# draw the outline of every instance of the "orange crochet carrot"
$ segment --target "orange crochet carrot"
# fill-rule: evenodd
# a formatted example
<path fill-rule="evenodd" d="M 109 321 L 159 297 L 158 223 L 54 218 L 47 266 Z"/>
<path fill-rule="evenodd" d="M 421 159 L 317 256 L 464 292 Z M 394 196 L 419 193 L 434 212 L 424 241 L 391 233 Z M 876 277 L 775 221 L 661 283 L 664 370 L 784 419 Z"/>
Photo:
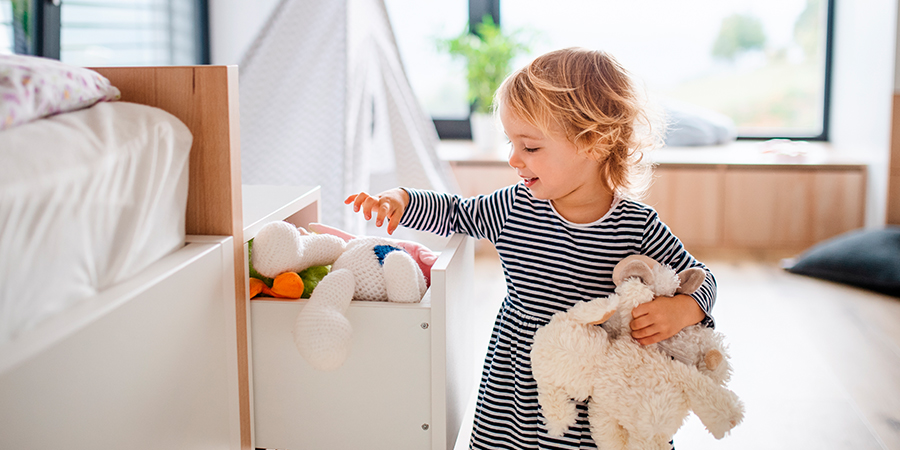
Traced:
<path fill-rule="evenodd" d="M 277 276 L 274 280 L 272 288 L 270 288 L 261 280 L 254 278 L 250 278 L 250 293 L 252 299 L 260 294 L 282 299 L 297 299 L 301 298 L 304 288 L 304 283 L 299 274 L 292 272 L 287 272 Z"/>

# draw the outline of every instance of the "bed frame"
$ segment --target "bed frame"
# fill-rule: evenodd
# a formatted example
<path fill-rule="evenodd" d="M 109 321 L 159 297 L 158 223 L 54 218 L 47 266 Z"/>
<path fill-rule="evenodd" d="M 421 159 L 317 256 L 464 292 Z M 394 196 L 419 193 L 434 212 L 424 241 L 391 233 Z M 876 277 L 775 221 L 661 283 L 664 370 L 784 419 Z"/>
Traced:
<path fill-rule="evenodd" d="M 134 449 L 185 448 L 251 448 L 251 419 L 247 321 L 248 304 L 245 293 L 240 171 L 237 66 L 195 66 L 187 67 L 96 68 L 122 91 L 122 100 L 158 107 L 172 113 L 187 125 L 194 137 L 191 153 L 186 225 L 188 245 L 151 265 L 147 270 L 48 320 L 6 346 L 0 346 L 0 448 L 123 448 Z"/>
<path fill-rule="evenodd" d="M 454 235 L 433 268 L 429 300 L 413 305 L 357 303 L 347 313 L 355 323 L 354 355 L 337 374 L 318 373 L 305 366 L 290 338 L 291 322 L 305 302 L 254 301 L 251 324 L 245 245 L 266 222 L 284 219 L 301 226 L 319 218 L 318 190 L 294 192 L 288 187 L 241 186 L 237 66 L 95 68 L 121 90 L 122 100 L 159 107 L 178 117 L 193 132 L 186 225 L 188 245 L 156 262 L 141 273 L 44 322 L 0 349 L 0 449 L 121 449 L 208 448 L 251 449 L 256 445 L 271 448 L 426 448 L 444 450 L 465 446 L 466 420 L 479 370 L 471 346 L 472 274 L 472 239 Z"/>

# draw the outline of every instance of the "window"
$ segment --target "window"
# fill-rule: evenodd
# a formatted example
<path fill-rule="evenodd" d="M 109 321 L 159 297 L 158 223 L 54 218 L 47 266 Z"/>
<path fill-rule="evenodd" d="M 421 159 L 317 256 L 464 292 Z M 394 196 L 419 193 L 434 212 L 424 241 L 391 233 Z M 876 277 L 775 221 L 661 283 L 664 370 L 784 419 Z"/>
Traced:
<path fill-rule="evenodd" d="M 12 5 L 9 0 L 0 1 L 0 54 L 4 53 L 7 54 L 12 53 L 13 45 L 13 32 Z"/>
<path fill-rule="evenodd" d="M 471 0 L 469 7 L 488 9 L 498 5 L 495 19 L 506 29 L 523 29 L 535 35 L 531 53 L 514 62 L 515 68 L 525 64 L 532 58 L 553 49 L 575 46 L 607 50 L 639 78 L 654 97 L 663 101 L 679 101 L 717 111 L 733 118 L 741 138 L 783 137 L 826 140 L 830 51 L 829 47 L 832 0 L 765 0 L 722 2 L 714 0 L 641 0 L 629 2 L 610 0 L 520 0 L 504 2 L 497 0 Z M 418 67 L 423 60 L 401 45 L 401 53 L 414 89 L 425 107 L 436 118 L 446 118 L 447 102 L 465 98 L 438 85 L 425 86 L 416 78 L 440 72 L 445 76 L 460 76 L 462 68 L 428 62 L 429 66 Z M 458 33 L 464 25 L 436 20 L 416 36 L 408 18 L 398 18 L 391 7 L 392 23 L 400 40 L 411 39 L 424 42 Z M 410 15 L 431 8 L 421 1 L 404 8 Z M 465 120 L 466 114 L 455 113 L 454 119 Z M 389 5 L 397 5 L 401 0 L 386 0 Z"/>
<path fill-rule="evenodd" d="M 470 109 L 466 99 L 467 86 L 464 64 L 438 51 L 437 40 L 458 34 L 467 26 L 469 9 L 465 1 L 417 0 L 385 0 L 386 5 L 405 71 L 415 93 L 427 112 L 434 118 L 439 134 L 443 137 L 461 138 L 470 136 L 468 117 Z"/>
<path fill-rule="evenodd" d="M 16 52 L 57 58 L 65 62 L 83 66 L 134 65 L 180 65 L 208 63 L 209 55 L 208 47 L 207 0 L 64 0 L 58 5 L 42 0 L 0 0 L 0 52 Z"/>
<path fill-rule="evenodd" d="M 38 54 L 33 50 L 36 44 L 34 33 L 36 13 L 31 6 L 31 0 L 0 0 L 0 53 Z"/>

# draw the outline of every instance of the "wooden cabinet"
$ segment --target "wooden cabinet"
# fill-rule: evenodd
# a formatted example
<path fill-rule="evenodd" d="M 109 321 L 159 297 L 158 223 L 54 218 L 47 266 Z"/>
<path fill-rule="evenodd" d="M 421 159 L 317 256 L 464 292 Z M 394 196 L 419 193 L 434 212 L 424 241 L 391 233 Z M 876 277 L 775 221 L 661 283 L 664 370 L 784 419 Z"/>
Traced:
<path fill-rule="evenodd" d="M 770 168 L 764 170 L 759 168 L 728 168 L 724 177 L 724 201 L 722 205 L 723 227 L 722 245 L 732 247 L 765 248 L 804 248 L 824 239 L 863 226 L 864 174 L 861 170 L 818 168 L 814 169 Z"/>
<path fill-rule="evenodd" d="M 850 230 L 863 227 L 865 223 L 866 169 L 863 165 L 843 169 L 823 170 L 814 171 L 812 178 L 813 193 L 812 240 L 816 242 L 829 238 Z"/>
<path fill-rule="evenodd" d="M 820 241 L 863 226 L 865 210 L 866 164 L 838 154 L 826 144 L 787 144 L 792 151 L 799 149 L 803 151 L 793 155 L 779 150 L 776 143 L 741 142 L 719 147 L 659 150 L 648 155 L 657 165 L 653 184 L 643 201 L 656 209 L 664 221 L 691 251 L 700 249 L 770 250 L 787 253 L 800 251 Z M 463 145 L 456 143 L 442 147 L 442 156 L 450 161 L 464 196 L 486 193 L 519 181 L 515 173 L 500 156 L 478 155 Z"/>
<path fill-rule="evenodd" d="M 723 220 L 722 244 L 754 248 L 770 246 L 775 248 L 792 247 L 801 247 L 811 239 L 811 200 L 813 195 L 811 183 L 812 173 L 792 170 L 776 170 L 732 169 L 726 168 L 723 189 L 723 202 L 719 213 Z"/>
<path fill-rule="evenodd" d="M 818 242 L 864 225 L 866 170 L 865 164 L 842 164 L 756 163 L 745 161 L 726 164 L 698 164 L 660 163 L 656 170 L 656 179 L 644 201 L 659 211 L 661 218 L 682 240 L 689 249 L 748 249 L 793 252 L 802 250 Z"/>
<path fill-rule="evenodd" d="M 888 179 L 887 204 L 887 224 L 894 225 L 900 225 L 900 93 L 895 91 L 892 101 L 891 138 Z"/>
<path fill-rule="evenodd" d="M 654 206 L 662 219 L 676 234 L 683 242 L 706 247 L 716 246 L 722 240 L 722 217 L 717 212 L 722 203 L 723 193 L 721 188 L 723 172 L 716 168 L 700 167 L 689 167 L 657 168 L 655 175 L 655 179 L 644 201 L 648 204 Z"/>

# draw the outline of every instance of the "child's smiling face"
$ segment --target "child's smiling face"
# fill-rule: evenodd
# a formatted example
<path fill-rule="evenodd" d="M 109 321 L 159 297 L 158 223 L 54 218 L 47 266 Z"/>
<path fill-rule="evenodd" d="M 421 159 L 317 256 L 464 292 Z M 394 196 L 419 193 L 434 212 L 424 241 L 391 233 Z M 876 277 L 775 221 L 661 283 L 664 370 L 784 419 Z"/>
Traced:
<path fill-rule="evenodd" d="M 501 105 L 499 110 L 501 121 L 511 145 L 508 161 L 536 198 L 550 200 L 559 213 L 568 218 L 564 212 L 574 207 L 582 207 L 597 200 L 598 195 L 609 199 L 600 176 L 600 163 L 577 150 L 576 146 L 561 133 L 546 134 L 536 127 L 520 119 Z"/>

